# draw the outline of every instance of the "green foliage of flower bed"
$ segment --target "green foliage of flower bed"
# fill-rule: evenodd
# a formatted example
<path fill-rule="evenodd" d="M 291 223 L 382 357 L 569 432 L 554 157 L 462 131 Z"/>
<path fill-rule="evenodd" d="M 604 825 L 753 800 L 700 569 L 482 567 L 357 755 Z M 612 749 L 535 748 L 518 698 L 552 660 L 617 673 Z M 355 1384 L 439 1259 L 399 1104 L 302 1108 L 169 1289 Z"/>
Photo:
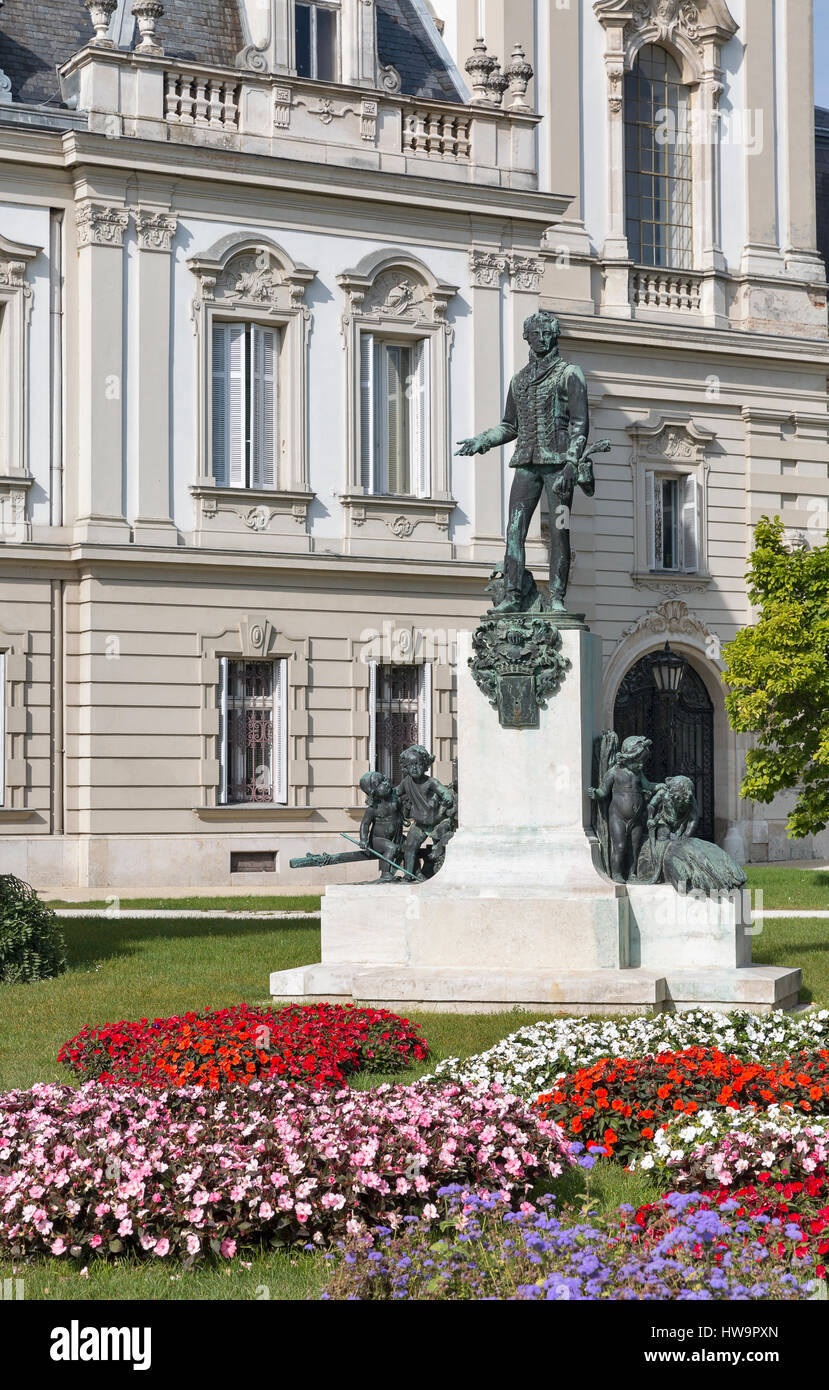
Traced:
<path fill-rule="evenodd" d="M 54 912 L 40 900 L 32 888 L 12 875 L 0 875 L 0 983 L 7 984 L 29 983 L 49 979 L 64 972 L 67 967 L 65 939 Z"/>

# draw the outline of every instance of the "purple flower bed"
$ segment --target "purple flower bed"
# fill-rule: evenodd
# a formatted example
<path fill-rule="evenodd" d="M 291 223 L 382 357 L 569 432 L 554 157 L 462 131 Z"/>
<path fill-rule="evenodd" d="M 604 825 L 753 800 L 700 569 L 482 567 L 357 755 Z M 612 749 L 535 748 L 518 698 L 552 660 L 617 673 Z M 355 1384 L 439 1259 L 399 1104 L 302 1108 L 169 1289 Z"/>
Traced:
<path fill-rule="evenodd" d="M 348 1241 L 323 1298 L 369 1300 L 545 1300 L 568 1301 L 617 1300 L 798 1300 L 812 1297 L 816 1287 L 809 1269 L 799 1269 L 793 1253 L 800 1233 L 767 1218 L 750 1220 L 735 1218 L 736 1202 L 712 1210 L 701 1208 L 696 1195 L 671 1194 L 651 1216 L 646 1233 L 636 1222 L 633 1207 L 621 1207 L 618 1213 L 556 1216 L 552 1196 L 514 1211 L 503 1193 L 476 1194 L 452 1184 L 438 1193 L 446 1207 L 446 1218 L 439 1224 L 408 1216 L 397 1234 L 389 1229 Z"/>

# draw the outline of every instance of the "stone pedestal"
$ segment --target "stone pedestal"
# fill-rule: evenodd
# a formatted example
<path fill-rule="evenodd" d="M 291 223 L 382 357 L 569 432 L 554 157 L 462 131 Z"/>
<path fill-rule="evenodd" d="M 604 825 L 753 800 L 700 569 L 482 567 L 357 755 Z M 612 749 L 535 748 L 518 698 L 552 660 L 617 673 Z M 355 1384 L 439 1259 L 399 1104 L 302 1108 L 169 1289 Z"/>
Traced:
<path fill-rule="evenodd" d="M 459 642 L 458 705 L 459 830 L 448 846 L 444 866 L 432 880 L 419 884 L 329 886 L 322 901 L 322 962 L 271 975 L 271 994 L 280 999 L 355 999 L 388 1006 L 489 1012 L 519 1005 L 538 1010 L 586 1013 L 626 1012 L 695 1006 L 748 1007 L 763 1011 L 796 1004 L 801 972 L 751 965 L 750 929 L 742 920 L 742 902 L 686 899 L 672 888 L 618 885 L 604 875 L 591 822 L 592 749 L 601 719 L 601 640 L 581 627 L 562 629 L 560 651 L 568 666 L 560 687 L 538 712 L 538 727 L 506 728 L 469 671 L 470 636 Z"/>

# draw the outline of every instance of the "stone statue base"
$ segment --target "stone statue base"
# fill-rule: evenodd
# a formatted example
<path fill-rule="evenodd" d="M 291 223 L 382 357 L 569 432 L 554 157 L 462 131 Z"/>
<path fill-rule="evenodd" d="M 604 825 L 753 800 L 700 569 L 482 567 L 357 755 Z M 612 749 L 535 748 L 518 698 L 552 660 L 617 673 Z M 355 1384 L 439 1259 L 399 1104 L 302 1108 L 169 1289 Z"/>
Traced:
<path fill-rule="evenodd" d="M 615 884 L 603 873 L 589 802 L 594 737 L 601 729 L 602 640 L 582 627 L 557 623 L 552 615 L 540 613 L 486 618 L 474 635 L 461 638 L 458 671 L 458 749 L 460 824 L 438 875 L 423 884 L 329 886 L 322 901 L 322 962 L 271 975 L 271 994 L 277 999 L 361 1001 L 403 1010 L 494 1011 L 521 1005 L 538 1012 L 617 1013 L 698 1007 L 747 1008 L 760 1012 L 795 1006 L 800 986 L 800 970 L 751 965 L 751 931 L 743 900 L 686 898 L 671 887 Z"/>

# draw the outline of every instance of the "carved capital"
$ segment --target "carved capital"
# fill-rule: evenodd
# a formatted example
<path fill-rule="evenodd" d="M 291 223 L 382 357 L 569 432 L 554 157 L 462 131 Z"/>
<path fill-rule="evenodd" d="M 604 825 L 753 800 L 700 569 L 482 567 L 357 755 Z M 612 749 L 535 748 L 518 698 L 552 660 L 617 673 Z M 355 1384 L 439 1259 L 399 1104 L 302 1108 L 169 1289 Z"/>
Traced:
<path fill-rule="evenodd" d="M 509 256 L 509 270 L 511 287 L 515 290 L 520 290 L 538 293 L 544 269 L 544 263 L 539 259 L 514 253 Z"/>
<path fill-rule="evenodd" d="M 501 253 L 471 249 L 469 253 L 469 267 L 473 286 L 479 288 L 497 288 L 500 284 L 501 276 L 507 268 L 508 260 L 507 256 Z"/>
<path fill-rule="evenodd" d="M 93 245 L 119 248 L 123 246 L 123 239 L 129 220 L 129 212 L 121 206 L 87 200 L 78 205 L 75 215 L 79 248 Z"/>
<path fill-rule="evenodd" d="M 135 208 L 134 215 L 139 248 L 143 250 L 163 252 L 170 252 L 177 225 L 177 215 L 144 208 Z"/>

